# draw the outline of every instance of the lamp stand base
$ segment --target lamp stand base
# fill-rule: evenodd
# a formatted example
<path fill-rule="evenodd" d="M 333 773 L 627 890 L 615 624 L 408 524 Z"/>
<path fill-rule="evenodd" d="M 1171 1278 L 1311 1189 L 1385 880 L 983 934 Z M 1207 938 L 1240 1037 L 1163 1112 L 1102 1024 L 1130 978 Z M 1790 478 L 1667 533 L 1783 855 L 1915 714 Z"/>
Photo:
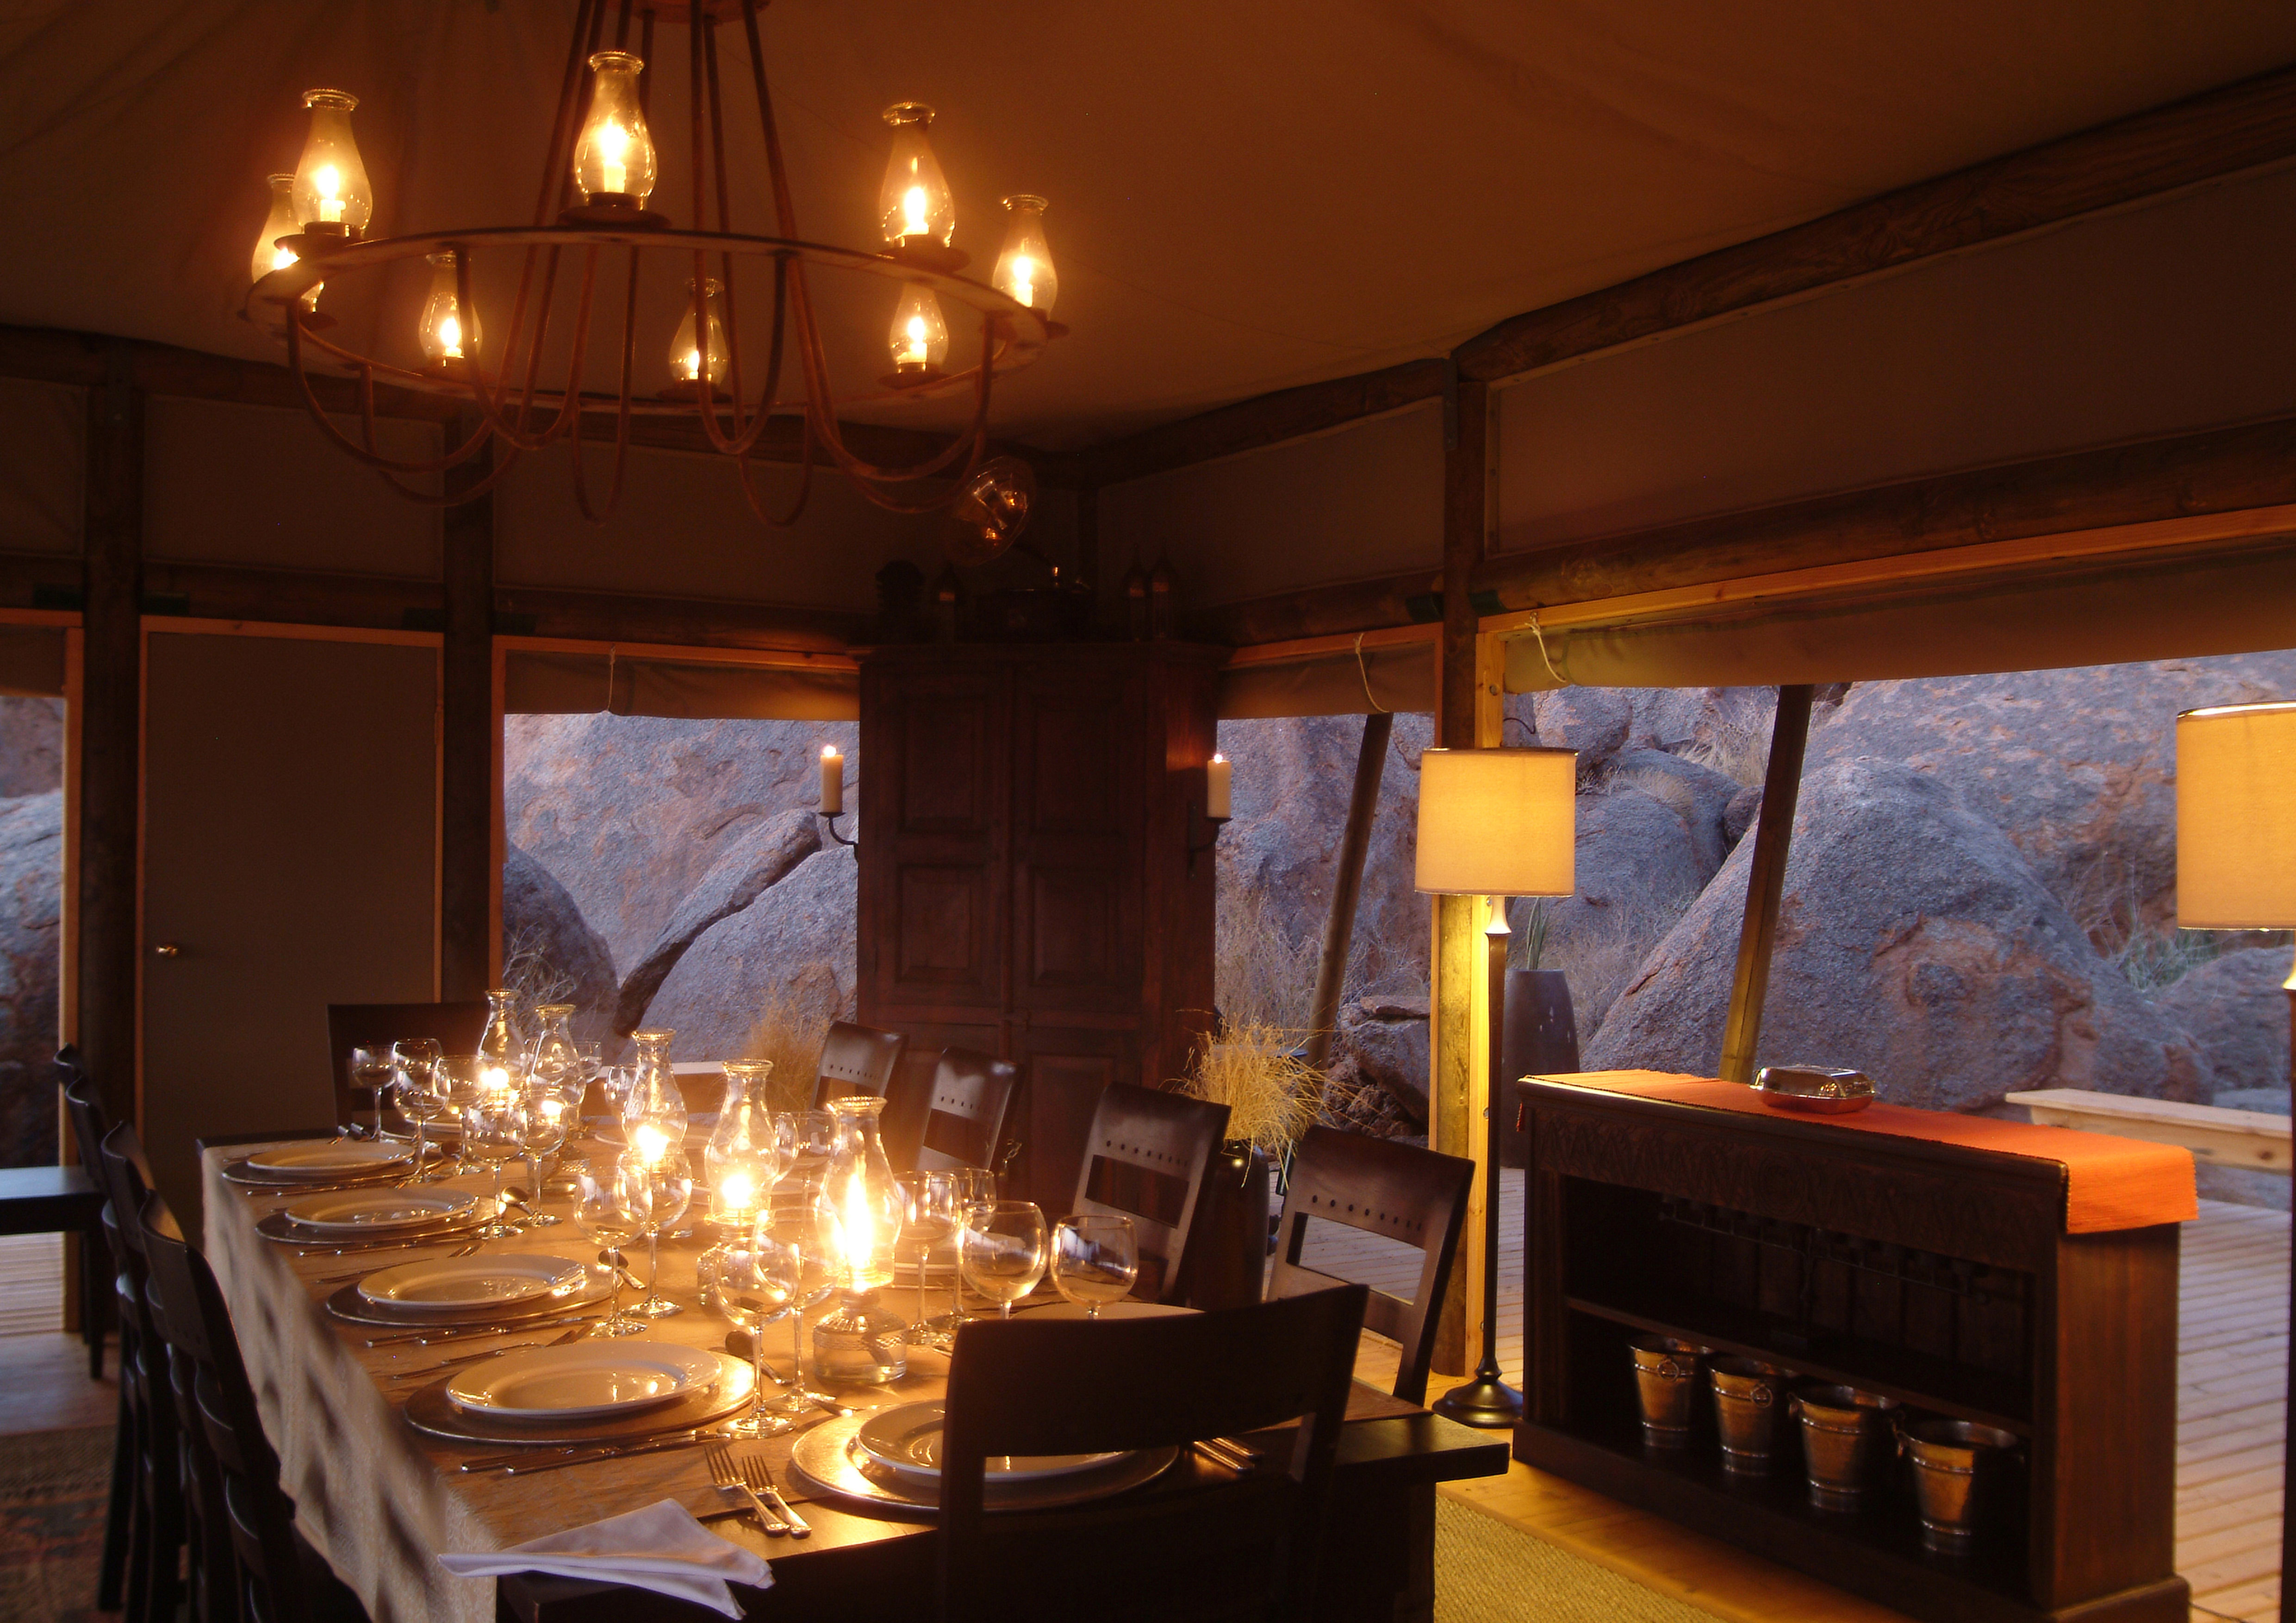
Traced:
<path fill-rule="evenodd" d="M 1479 1372 L 1475 1379 L 1444 1394 L 1431 1406 L 1433 1413 L 1457 1422 L 1483 1429 L 1512 1429 L 1523 1419 L 1524 1401 L 1521 1393 L 1505 1384 L 1496 1373 Z"/>

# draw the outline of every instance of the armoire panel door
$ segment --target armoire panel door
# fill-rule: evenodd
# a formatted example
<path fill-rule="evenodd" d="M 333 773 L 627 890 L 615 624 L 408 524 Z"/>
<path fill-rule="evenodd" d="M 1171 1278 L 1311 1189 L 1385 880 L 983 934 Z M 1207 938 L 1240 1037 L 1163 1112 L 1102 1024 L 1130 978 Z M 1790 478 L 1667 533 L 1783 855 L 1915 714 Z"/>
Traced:
<path fill-rule="evenodd" d="M 437 996 L 439 653 L 431 644 L 153 630 L 147 635 L 143 882 L 141 1126 L 160 1191 L 188 1223 L 199 1210 L 195 1137 L 333 1124 L 325 1010 L 330 1002 L 421 1002 Z"/>
<path fill-rule="evenodd" d="M 1125 670 L 1027 672 L 1017 683 L 1013 697 L 1014 784 L 1013 854 L 1014 1005 L 1035 1020 L 1058 1020 L 1062 1014 L 1136 1014 L 1141 1002 L 1144 965 L 1142 836 L 1145 788 L 1141 769 L 1142 702 L 1138 676 Z"/>

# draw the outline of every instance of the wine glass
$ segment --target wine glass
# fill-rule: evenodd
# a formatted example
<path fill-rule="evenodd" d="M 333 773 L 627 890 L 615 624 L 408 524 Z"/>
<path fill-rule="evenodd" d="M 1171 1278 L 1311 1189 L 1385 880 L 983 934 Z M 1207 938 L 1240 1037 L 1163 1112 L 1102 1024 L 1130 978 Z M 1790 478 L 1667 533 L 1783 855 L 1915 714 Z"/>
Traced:
<path fill-rule="evenodd" d="M 401 1039 L 392 1045 L 393 1095 L 399 1111 L 414 1123 L 414 1167 L 406 1182 L 424 1183 L 442 1175 L 428 1166 L 425 1134 L 429 1123 L 447 1114 L 452 1105 L 438 1084 L 437 1069 L 441 1057 L 441 1046 L 435 1039 Z"/>
<path fill-rule="evenodd" d="M 646 1297 L 630 1309 L 634 1314 L 650 1318 L 673 1316 L 685 1310 L 660 1294 L 659 1284 L 659 1245 L 662 1233 L 683 1217 L 691 1202 L 694 1178 L 690 1160 L 681 1150 L 667 1149 L 655 1155 L 638 1151 L 632 1155 L 646 1176 L 650 1187 L 649 1215 L 644 1233 L 649 1242 L 650 1273 Z"/>
<path fill-rule="evenodd" d="M 561 1091 L 545 1085 L 531 1083 L 517 1091 L 521 1146 L 529 1161 L 533 1176 L 535 1205 L 524 1221 L 528 1227 L 553 1226 L 562 1221 L 556 1214 L 538 1209 L 547 1183 L 554 1172 L 554 1160 L 565 1144 L 574 1111 Z"/>
<path fill-rule="evenodd" d="M 486 1222 L 472 1232 L 474 1238 L 484 1240 L 512 1237 L 520 1231 L 502 1218 L 502 1183 L 504 1164 L 518 1156 L 522 1150 L 523 1114 L 519 1089 L 509 1086 L 479 1089 L 463 1111 L 463 1141 L 465 1153 L 491 1168 L 493 1211 Z"/>
<path fill-rule="evenodd" d="M 911 1326 L 913 1340 L 932 1340 L 925 1312 L 926 1274 L 931 1249 L 955 1231 L 960 1212 L 956 1179 L 947 1170 L 921 1170 L 898 1173 L 896 1179 L 902 1207 L 901 1241 L 917 1242 L 917 1306 L 915 1321 Z"/>
<path fill-rule="evenodd" d="M 789 1414 L 807 1414 L 816 1401 L 834 1401 L 831 1395 L 813 1389 L 806 1383 L 804 1311 L 823 1305 L 836 1290 L 837 1281 L 815 1200 L 797 1184 L 786 1181 L 770 1198 L 763 1225 L 767 1234 L 797 1256 L 800 1271 L 791 1320 L 793 1371 L 784 1395 L 775 1406 Z"/>
<path fill-rule="evenodd" d="M 612 1271 L 613 1280 L 609 1315 L 590 1332 L 595 1336 L 619 1337 L 641 1333 L 649 1328 L 645 1321 L 623 1311 L 619 1301 L 626 1275 L 626 1261 L 620 1248 L 644 1232 L 651 1219 L 652 1198 L 649 1168 L 636 1157 L 626 1155 L 585 1161 L 578 1171 L 578 1197 L 573 1212 L 578 1228 L 602 1246 L 599 1260 Z"/>
<path fill-rule="evenodd" d="M 786 1178 L 794 1179 L 809 1198 L 819 1192 L 820 1184 L 836 1149 L 838 1132 L 835 1116 L 827 1111 L 809 1110 L 791 1113 L 792 1159 Z"/>
<path fill-rule="evenodd" d="M 997 1198 L 998 1175 L 988 1168 L 962 1167 L 948 1169 L 956 1189 L 959 1216 L 976 1206 L 993 1204 Z M 952 1287 L 952 1310 L 930 1321 L 927 1329 L 943 1341 L 951 1337 L 973 1316 L 965 1310 L 963 1297 L 963 1282 L 961 1269 L 958 1280 Z"/>
<path fill-rule="evenodd" d="M 962 1278 L 981 1295 L 999 1304 L 1001 1318 L 1010 1319 L 1013 1303 L 1026 1296 L 1042 1278 L 1046 1264 L 1046 1231 L 1043 1213 L 1032 1201 L 1000 1201 L 966 1209 L 959 1244 Z"/>
<path fill-rule="evenodd" d="M 802 1293 L 804 1268 L 800 1250 L 773 1237 L 767 1222 L 753 1223 L 725 1249 L 716 1274 L 716 1297 L 719 1310 L 732 1324 L 749 1333 L 755 1383 L 751 1403 L 746 1414 L 724 1427 L 729 1437 L 759 1439 L 793 1430 L 793 1420 L 768 1410 L 761 1393 L 764 1382 L 763 1330 L 797 1309 Z"/>
<path fill-rule="evenodd" d="M 1085 1307 L 1087 1318 L 1097 1319 L 1101 1307 L 1128 1296 L 1138 1276 L 1139 1258 L 1136 1236 L 1131 1218 L 1119 1215 L 1087 1214 L 1065 1217 L 1054 1227 L 1049 1264 L 1052 1281 L 1062 1297 Z"/>
<path fill-rule="evenodd" d="M 340 1128 L 346 1137 L 380 1139 L 382 1135 L 383 1095 L 395 1074 L 391 1045 L 364 1045 L 352 1048 L 347 1059 L 351 1119 Z M 372 1128 L 362 1128 L 357 1121 L 358 1104 L 364 1097 L 373 1112 Z"/>
<path fill-rule="evenodd" d="M 439 1059 L 434 1071 L 440 1087 L 449 1102 L 449 1114 L 460 1120 L 485 1090 L 483 1083 L 484 1062 L 480 1054 L 450 1054 Z M 456 1173 L 467 1170 L 472 1148 L 465 1132 L 457 1146 Z"/>

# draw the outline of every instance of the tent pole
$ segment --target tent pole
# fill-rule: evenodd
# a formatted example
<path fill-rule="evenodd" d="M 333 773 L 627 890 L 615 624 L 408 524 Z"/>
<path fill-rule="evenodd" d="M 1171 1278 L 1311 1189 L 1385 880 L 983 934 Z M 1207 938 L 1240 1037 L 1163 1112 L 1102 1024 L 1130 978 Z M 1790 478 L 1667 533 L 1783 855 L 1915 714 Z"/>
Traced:
<path fill-rule="evenodd" d="M 1365 717 L 1349 810 L 1341 845 L 1312 1006 L 1304 1058 L 1307 1064 L 1319 1072 L 1329 1063 L 1373 821 L 1375 816 L 1394 717 L 1389 712 L 1373 712 Z"/>
<path fill-rule="evenodd" d="M 1757 1047 L 1811 711 L 1812 684 L 1780 685 L 1758 826 L 1755 832 L 1742 930 L 1719 1068 L 1722 1079 L 1752 1085 Z"/>

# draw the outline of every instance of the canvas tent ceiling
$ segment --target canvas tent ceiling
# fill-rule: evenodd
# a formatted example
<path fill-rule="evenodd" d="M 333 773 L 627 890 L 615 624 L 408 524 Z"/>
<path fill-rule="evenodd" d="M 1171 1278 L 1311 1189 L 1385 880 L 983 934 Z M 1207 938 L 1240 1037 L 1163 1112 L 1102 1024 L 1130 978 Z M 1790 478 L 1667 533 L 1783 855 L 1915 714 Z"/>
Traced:
<path fill-rule="evenodd" d="M 1198 0 L 1150 7 L 779 0 L 766 22 L 804 232 L 825 241 L 866 242 L 888 102 L 918 96 L 942 109 L 935 137 L 961 201 L 959 242 L 984 264 L 995 252 L 1000 193 L 1044 191 L 1071 338 L 1002 396 L 999 429 L 1045 447 L 1073 447 L 1267 389 L 1440 352 L 1490 323 L 1928 176 L 2296 61 L 2296 10 L 2238 0 L 1968 0 L 1916 7 L 1767 6 L 1373 0 L 1219 8 Z M 384 231 L 525 218 L 563 51 L 567 0 L 24 0 L 0 18 L 0 151 L 17 250 L 0 263 L 0 322 L 106 332 L 268 360 L 276 348 L 236 316 L 266 171 L 291 167 L 301 136 L 297 92 L 320 83 L 353 89 Z M 657 49 L 657 126 L 683 128 L 684 53 Z M 736 138 L 737 212 L 764 225 L 755 137 Z M 400 342 L 420 297 L 414 277 L 392 284 L 384 329 Z M 857 319 L 852 365 L 866 364 L 875 322 Z M 690 212 L 675 160 L 665 190 L 672 211 Z"/>

